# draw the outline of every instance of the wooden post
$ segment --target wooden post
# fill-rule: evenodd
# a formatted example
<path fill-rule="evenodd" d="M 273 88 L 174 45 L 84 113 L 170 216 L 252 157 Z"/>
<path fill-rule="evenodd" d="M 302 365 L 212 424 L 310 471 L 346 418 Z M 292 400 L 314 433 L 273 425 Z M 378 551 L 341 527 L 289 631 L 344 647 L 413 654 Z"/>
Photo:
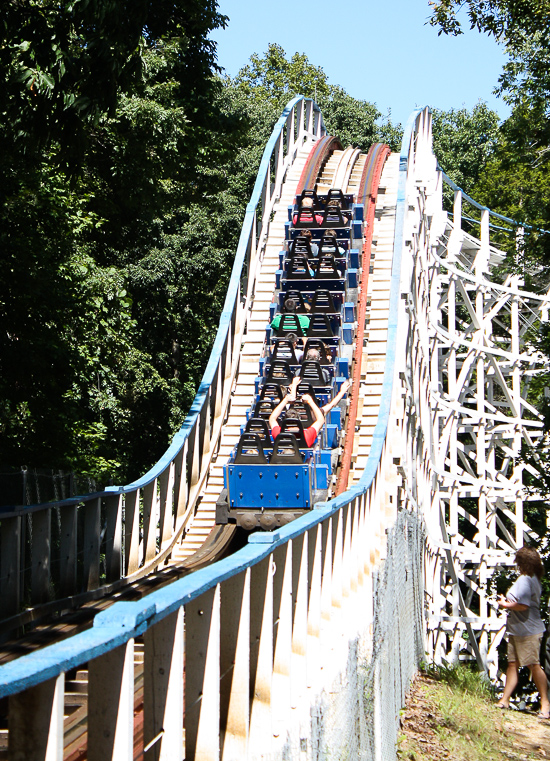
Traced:
<path fill-rule="evenodd" d="M 99 586 L 100 540 L 100 523 L 101 499 L 97 498 L 86 502 L 84 508 L 84 586 L 87 591 L 95 589 Z"/>
<path fill-rule="evenodd" d="M 204 592 L 199 598 L 188 603 L 185 608 L 186 631 L 185 648 L 185 761 L 218 761 L 220 754 L 220 712 L 219 691 L 220 669 L 220 588 L 218 584 L 214 589 Z"/>
<path fill-rule="evenodd" d="M 125 542 L 124 546 L 125 558 L 125 575 L 129 576 L 136 572 L 139 568 L 140 562 L 139 519 L 140 497 L 140 490 L 136 489 L 135 491 L 127 492 L 125 496 L 125 511 L 124 532 Z"/>
<path fill-rule="evenodd" d="M 155 558 L 156 552 L 157 520 L 157 480 L 156 478 L 144 487 L 143 492 L 143 532 L 144 554 L 144 563 L 147 564 Z"/>
<path fill-rule="evenodd" d="M 183 713 L 184 707 L 183 680 L 184 623 L 183 608 L 179 609 L 146 631 L 144 639 L 144 733 L 145 761 L 181 761 L 183 757 Z"/>
<path fill-rule="evenodd" d="M 60 587 L 61 597 L 70 596 L 76 592 L 77 578 L 76 574 L 77 570 L 77 513 L 78 509 L 76 505 L 67 505 L 61 507 L 60 514 L 61 532 L 60 539 Z"/>
<path fill-rule="evenodd" d="M 250 715 L 250 589 L 251 569 L 225 580 L 221 586 L 221 630 L 223 634 L 221 642 L 221 676 L 220 691 L 221 755 L 222 761 L 234 761 L 247 758 Z"/>
<path fill-rule="evenodd" d="M 274 568 L 273 557 L 270 556 L 251 568 L 250 636 L 250 676 L 252 697 L 249 742 L 249 758 L 260 758 L 262 754 L 269 755 L 272 747 L 271 717 L 272 693 L 274 601 L 273 596 L 273 584 Z"/>
<path fill-rule="evenodd" d="M 31 594 L 33 604 L 41 604 L 47 602 L 49 598 L 51 537 L 51 526 L 50 509 L 46 508 L 32 514 L 31 573 Z"/>
<path fill-rule="evenodd" d="M 292 644 L 292 542 L 290 541 L 274 550 L 275 571 L 274 580 L 274 632 L 274 649 L 272 691 L 273 735 L 277 740 L 276 747 L 282 747 L 286 739 L 290 715 L 290 675 Z"/>
<path fill-rule="evenodd" d="M 0 548 L 0 599 L 2 600 L 0 618 L 7 618 L 18 613 L 20 604 L 21 542 L 21 528 L 22 520 L 20 516 L 9 518 L 2 518 L 0 528 L 1 543 Z"/>
<path fill-rule="evenodd" d="M 300 724 L 304 718 L 303 712 L 305 695 L 307 687 L 307 664 L 306 660 L 307 648 L 308 616 L 308 534 L 307 532 L 293 540 L 292 575 L 293 621 L 292 630 L 291 673 L 291 709 L 298 709 L 298 720 Z"/>
<path fill-rule="evenodd" d="M 134 640 L 130 639 L 127 643 L 90 661 L 88 673 L 88 736 L 87 757 L 88 761 L 133 761 L 134 691 Z"/>
<path fill-rule="evenodd" d="M 309 594 L 306 655 L 307 659 L 307 686 L 315 697 L 320 691 L 321 657 L 321 590 L 322 578 L 323 546 L 322 539 L 323 527 L 320 523 L 309 531 L 308 544 L 308 562 Z"/>
<path fill-rule="evenodd" d="M 176 506 L 176 523 L 184 515 L 187 508 L 189 485 L 187 474 L 188 462 L 188 440 L 186 440 L 182 449 L 174 461 L 175 472 L 174 498 Z"/>
<path fill-rule="evenodd" d="M 108 583 L 114 582 L 121 578 L 122 568 L 122 494 L 116 494 L 105 499 L 106 528 L 105 537 L 105 551 L 106 579 Z"/>
<path fill-rule="evenodd" d="M 175 462 L 171 462 L 159 477 L 160 487 L 160 493 L 159 506 L 160 508 L 159 519 L 161 546 L 160 545 L 161 552 L 169 544 L 174 532 L 174 517 L 173 513 L 174 497 L 175 467 Z"/>
<path fill-rule="evenodd" d="M 8 756 L 10 761 L 63 761 L 63 726 L 64 704 L 64 674 L 59 675 L 23 692 L 9 698 L 8 739 Z"/>

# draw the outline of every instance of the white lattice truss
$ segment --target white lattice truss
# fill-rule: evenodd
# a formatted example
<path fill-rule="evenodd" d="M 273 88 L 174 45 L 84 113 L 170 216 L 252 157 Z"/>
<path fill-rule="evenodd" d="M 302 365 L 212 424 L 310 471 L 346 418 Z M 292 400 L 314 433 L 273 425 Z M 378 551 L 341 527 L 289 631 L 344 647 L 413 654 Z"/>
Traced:
<path fill-rule="evenodd" d="M 404 277 L 401 284 L 410 319 L 407 346 L 407 370 L 402 375 L 407 414 L 407 455 L 403 471 L 405 492 L 425 515 L 429 538 L 426 564 L 428 608 L 427 654 L 437 662 L 473 656 L 494 680 L 498 674 L 497 648 L 504 633 L 505 620 L 488 591 L 490 579 L 497 566 L 512 565 L 515 549 L 538 537 L 524 516 L 525 492 L 522 473 L 531 467 L 520 458 L 522 446 L 536 447 L 544 433 L 541 415 L 529 401 L 531 381 L 546 368 L 545 359 L 532 345 L 541 321 L 548 318 L 549 296 L 527 292 L 519 275 L 510 275 L 498 282 L 505 256 L 490 244 L 490 210 L 481 210 L 480 240 L 462 230 L 462 193 L 455 190 L 453 218 L 441 210 L 443 177 L 427 142 L 424 158 L 409 178 L 406 194 Z"/>

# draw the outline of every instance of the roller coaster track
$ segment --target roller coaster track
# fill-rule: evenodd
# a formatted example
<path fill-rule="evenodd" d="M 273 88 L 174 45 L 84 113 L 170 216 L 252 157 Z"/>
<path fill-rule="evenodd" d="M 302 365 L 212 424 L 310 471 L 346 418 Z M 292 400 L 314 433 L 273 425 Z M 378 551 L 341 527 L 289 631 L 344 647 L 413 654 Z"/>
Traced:
<path fill-rule="evenodd" d="M 426 647 L 434 660 L 471 656 L 496 679 L 498 672 L 496 653 L 504 625 L 489 595 L 490 574 L 496 566 L 511 564 L 514 550 L 541 528 L 530 524 L 524 506 L 522 441 L 531 446 L 543 440 L 542 421 L 530 398 L 530 380 L 547 368 L 531 337 L 550 309 L 550 296 L 524 291 L 519 274 L 501 275 L 504 256 L 490 241 L 490 212 L 465 195 L 439 169 L 431 147 L 430 109 L 417 110 L 407 124 L 400 155 L 375 145 L 367 156 L 327 135 L 317 105 L 299 97 L 288 104 L 267 146 L 245 221 L 213 351 L 191 412 L 164 457 L 139 482 L 62 502 L 5 509 L 1 516 L 0 592 L 5 603 L 4 632 L 49 615 L 104 601 L 62 642 L 37 641 L 38 649 L 15 659 L 12 651 L 0 669 L 0 697 L 9 696 L 10 731 L 3 730 L 11 758 L 87 759 L 182 758 L 182 737 L 186 759 L 282 758 L 285 747 L 311 748 L 311 710 L 344 672 L 357 637 L 368 637 L 372 624 L 374 572 L 384 557 L 386 532 L 402 512 L 424 521 Z M 235 445 L 252 398 L 274 291 L 288 205 L 300 190 L 316 185 L 319 193 L 338 186 L 365 206 L 351 393 L 334 497 L 274 532 L 251 534 L 246 545 L 230 554 L 231 530 L 214 527 L 216 503 L 223 487 L 223 466 Z M 21 554 L 23 528 L 30 519 L 33 531 L 30 573 Z M 464 203 L 478 215 L 477 238 L 463 230 Z M 33 605 L 21 613 L 21 588 L 30 581 Z M 54 516 L 59 526 L 59 556 L 50 554 Z M 455 197 L 452 214 L 443 210 L 443 185 Z M 47 601 L 55 562 L 58 599 Z M 378 725 L 395 723 L 391 709 L 385 718 L 378 708 Z M 382 756 L 376 729 L 374 757 Z M 499 219 L 514 234 L 513 220 Z"/>

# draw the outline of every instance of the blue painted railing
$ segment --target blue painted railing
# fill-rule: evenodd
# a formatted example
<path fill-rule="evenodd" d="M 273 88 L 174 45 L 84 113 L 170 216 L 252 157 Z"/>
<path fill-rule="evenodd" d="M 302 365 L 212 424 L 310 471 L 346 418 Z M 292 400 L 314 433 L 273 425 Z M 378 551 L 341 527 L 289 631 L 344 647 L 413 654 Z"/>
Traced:
<path fill-rule="evenodd" d="M 439 167 L 438 168 L 441 172 L 442 178 L 447 185 L 455 192 L 460 192 L 463 200 L 467 202 L 475 208 L 481 211 L 488 212 L 490 216 L 507 223 L 512 226 L 512 229 L 491 225 L 492 229 L 496 229 L 506 232 L 516 232 L 518 228 L 522 228 L 526 230 L 534 230 L 540 234 L 550 234 L 550 231 L 521 222 L 498 213 L 481 204 L 471 197 L 461 188 Z M 463 219 L 479 224 L 478 220 L 461 215 Z"/>

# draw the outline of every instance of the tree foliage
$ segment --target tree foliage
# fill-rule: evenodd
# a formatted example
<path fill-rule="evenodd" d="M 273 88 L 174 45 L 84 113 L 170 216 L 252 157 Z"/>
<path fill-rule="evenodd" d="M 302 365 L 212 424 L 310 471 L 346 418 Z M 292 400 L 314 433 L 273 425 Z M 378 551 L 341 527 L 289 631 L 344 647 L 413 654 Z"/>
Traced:
<path fill-rule="evenodd" d="M 471 28 L 493 35 L 497 40 L 512 41 L 515 34 L 534 33 L 541 28 L 547 26 L 550 13 L 550 0 L 433 0 L 429 3 L 433 8 L 430 23 L 440 29 L 440 33 L 456 35 L 463 33 L 459 13 L 465 11 Z"/>
<path fill-rule="evenodd" d="M 487 107 L 486 103 L 480 102 L 470 112 L 466 108 L 445 110 L 433 109 L 433 144 L 434 152 L 443 171 L 458 185 L 468 193 L 472 192 L 495 148 L 498 131 L 498 115 Z"/>
<path fill-rule="evenodd" d="M 508 58 L 498 83 L 498 92 L 513 108 L 512 115 L 501 125 L 485 171 L 478 174 L 476 189 L 477 196 L 492 208 L 530 227 L 525 237 L 524 253 L 527 260 L 533 259 L 539 264 L 548 260 L 550 245 L 546 235 L 541 235 L 537 228 L 550 228 L 550 200 L 547 180 L 550 155 L 550 113 L 548 107 L 550 92 L 550 0 L 468 0 L 464 3 L 453 0 L 435 0 L 431 22 L 444 33 L 457 34 L 463 32 L 456 13 L 465 7 L 471 27 L 492 35 L 504 45 Z"/>
<path fill-rule="evenodd" d="M 342 142 L 367 150 L 373 142 L 381 141 L 388 142 L 394 151 L 399 148 L 402 132 L 400 125 L 392 125 L 389 119 L 384 119 L 375 105 L 363 100 L 359 100 L 348 94 L 342 87 L 330 84 L 323 69 L 311 63 L 305 55 L 296 53 L 289 59 L 282 47 L 271 43 L 263 56 L 253 55 L 250 64 L 242 68 L 235 78 L 233 85 L 240 98 L 253 103 L 253 108 L 258 109 L 265 114 L 271 113 L 273 122 L 289 99 L 299 94 L 316 101 L 322 110 L 328 132 L 338 136 Z"/>
<path fill-rule="evenodd" d="M 0 460 L 8 464 L 49 465 L 125 479 L 139 474 L 158 457 L 188 407 L 201 374 L 224 292 L 235 229 L 208 235 L 208 214 L 217 210 L 218 197 L 227 185 L 227 171 L 243 130 L 240 120 L 223 109 L 209 31 L 223 22 L 214 2 L 136 3 L 131 12 L 125 2 L 11 3 L 3 23 L 6 89 L 2 96 L 0 211 L 0 396 L 2 400 Z M 97 96 L 94 101 L 71 100 L 71 93 L 84 93 L 88 85 Z M 100 94 L 102 76 L 108 77 L 113 90 Z M 52 74 L 56 49 L 65 65 Z M 101 53 L 104 42 L 109 42 L 109 62 Z M 103 38 L 103 25 L 116 27 Z M 90 12 L 97 23 L 84 23 Z M 67 74 L 69 57 L 75 67 Z M 129 21 L 119 23 L 117 12 Z"/>
<path fill-rule="evenodd" d="M 75 0 L 7 0 L 3 5 L 0 26 L 0 110 L 5 140 L 13 140 L 21 151 L 32 151 L 58 140 L 64 163 L 81 157 L 89 134 L 87 128 L 98 124 L 106 114 L 114 115 L 120 94 L 133 92 L 142 82 L 146 67 L 145 52 L 163 39 L 177 40 L 179 48 L 180 88 L 188 98 L 208 103 L 208 92 L 215 67 L 215 44 L 207 37 L 210 31 L 225 24 L 226 18 L 218 13 L 215 0 Z"/>

